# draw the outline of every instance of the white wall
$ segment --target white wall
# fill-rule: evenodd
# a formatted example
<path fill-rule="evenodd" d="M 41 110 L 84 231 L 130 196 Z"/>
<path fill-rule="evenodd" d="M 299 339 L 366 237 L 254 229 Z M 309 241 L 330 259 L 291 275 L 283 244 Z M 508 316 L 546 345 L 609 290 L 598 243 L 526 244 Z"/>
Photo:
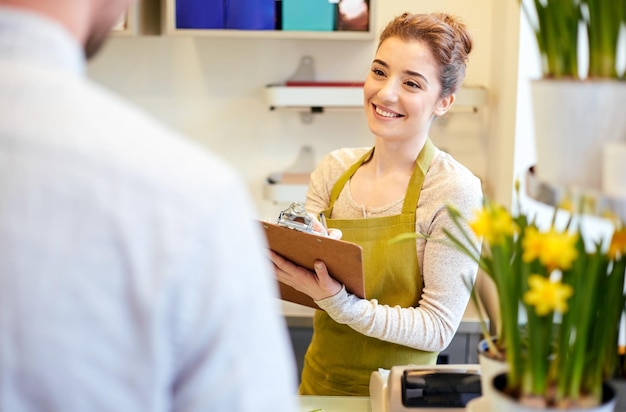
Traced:
<path fill-rule="evenodd" d="M 262 186 L 268 173 L 282 170 L 291 164 L 303 144 L 313 146 L 317 161 L 325 153 L 337 147 L 371 145 L 372 140 L 361 110 L 327 112 L 315 116 L 311 124 L 302 123 L 298 112 L 287 110 L 269 110 L 262 98 L 262 89 L 267 84 L 284 82 L 292 75 L 303 55 L 312 55 L 315 61 L 317 80 L 363 80 L 375 51 L 376 41 L 200 38 L 179 38 L 162 36 L 113 37 L 98 57 L 89 64 L 89 76 L 140 105 L 160 119 L 230 161 L 248 182 L 261 218 L 274 218 L 283 206 L 263 199 Z M 432 137 L 439 146 L 449 151 L 483 179 L 488 195 L 507 205 L 511 199 L 517 70 L 518 9 L 516 1 L 488 0 L 377 0 L 375 33 L 379 32 L 387 21 L 403 11 L 421 12 L 446 11 L 461 16 L 472 32 L 475 41 L 465 84 L 485 86 L 489 92 L 489 105 L 477 114 L 453 113 L 445 116 L 434 126 Z"/>

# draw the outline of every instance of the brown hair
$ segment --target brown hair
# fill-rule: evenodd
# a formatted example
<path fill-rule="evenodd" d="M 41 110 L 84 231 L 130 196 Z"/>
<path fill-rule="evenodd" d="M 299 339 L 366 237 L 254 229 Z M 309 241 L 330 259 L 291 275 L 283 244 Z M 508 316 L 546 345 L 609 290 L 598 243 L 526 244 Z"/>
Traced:
<path fill-rule="evenodd" d="M 417 40 L 426 42 L 439 65 L 442 88 L 441 97 L 445 97 L 456 92 L 464 79 L 468 56 L 472 48 L 472 39 L 465 25 L 458 19 L 453 16 L 444 13 L 418 14 L 404 13 L 391 21 L 383 30 L 379 38 L 378 48 L 387 39 L 391 37 L 398 37 L 404 40 Z"/>

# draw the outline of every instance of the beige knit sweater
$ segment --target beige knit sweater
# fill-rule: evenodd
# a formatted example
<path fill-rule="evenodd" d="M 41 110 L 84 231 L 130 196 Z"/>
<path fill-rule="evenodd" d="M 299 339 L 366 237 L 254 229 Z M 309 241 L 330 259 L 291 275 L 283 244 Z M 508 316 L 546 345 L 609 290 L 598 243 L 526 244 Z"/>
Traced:
<path fill-rule="evenodd" d="M 472 285 L 477 272 L 477 264 L 453 247 L 438 242 L 419 239 L 417 243 L 417 254 L 424 283 L 423 293 L 418 307 L 405 307 L 381 305 L 375 300 L 362 299 L 347 293 L 344 287 L 337 295 L 315 302 L 322 308 L 338 323 L 345 324 L 364 335 L 425 351 L 440 352 L 448 346 L 460 323 L 470 297 L 469 281 Z M 425 177 L 416 213 L 416 231 L 434 238 L 445 238 L 443 228 L 458 234 L 457 230 L 445 209 L 446 204 L 454 205 L 465 217 L 471 217 L 472 213 L 481 206 L 482 193 L 480 180 L 447 153 L 438 151 Z M 336 150 L 325 156 L 312 174 L 307 196 L 306 207 L 307 211 L 316 215 L 329 205 L 330 192 L 339 177 L 370 148 L 346 148 Z M 357 203 L 352 198 L 348 181 L 333 208 L 333 219 L 355 219 L 393 215 L 401 213 L 404 196 L 382 207 L 371 208 Z"/>

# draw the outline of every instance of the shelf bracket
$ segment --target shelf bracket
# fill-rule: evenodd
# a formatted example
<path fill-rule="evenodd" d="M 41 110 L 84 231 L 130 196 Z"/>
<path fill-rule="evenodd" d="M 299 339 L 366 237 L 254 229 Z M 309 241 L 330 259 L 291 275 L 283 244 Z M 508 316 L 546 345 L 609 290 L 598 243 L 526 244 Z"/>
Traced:
<path fill-rule="evenodd" d="M 288 80 L 291 81 L 315 81 L 315 73 L 314 60 L 312 56 L 308 55 L 301 57 L 300 63 L 296 71 Z"/>
<path fill-rule="evenodd" d="M 301 119 L 302 123 L 307 124 L 309 124 L 313 122 L 313 116 L 316 114 L 320 114 L 324 112 L 324 108 L 322 107 L 310 107 L 310 110 L 304 111 L 304 110 L 299 112 L 300 114 Z"/>

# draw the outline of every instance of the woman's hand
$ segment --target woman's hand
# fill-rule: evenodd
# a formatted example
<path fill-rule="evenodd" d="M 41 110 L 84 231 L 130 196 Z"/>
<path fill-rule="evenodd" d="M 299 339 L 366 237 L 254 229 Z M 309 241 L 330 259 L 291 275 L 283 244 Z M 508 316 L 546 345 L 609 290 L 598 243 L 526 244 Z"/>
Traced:
<path fill-rule="evenodd" d="M 327 228 L 325 224 L 320 221 L 317 217 L 309 213 L 309 216 L 313 222 L 312 227 L 313 233 L 335 239 L 339 240 L 342 236 L 342 233 L 340 229 L 331 228 Z"/>
<path fill-rule="evenodd" d="M 316 272 L 311 272 L 303 267 L 296 265 L 288 260 L 270 250 L 270 257 L 274 265 L 276 277 L 279 281 L 309 296 L 314 300 L 320 300 L 337 294 L 341 290 L 342 285 L 330 276 L 325 264 L 321 261 L 317 261 L 314 266 Z"/>

